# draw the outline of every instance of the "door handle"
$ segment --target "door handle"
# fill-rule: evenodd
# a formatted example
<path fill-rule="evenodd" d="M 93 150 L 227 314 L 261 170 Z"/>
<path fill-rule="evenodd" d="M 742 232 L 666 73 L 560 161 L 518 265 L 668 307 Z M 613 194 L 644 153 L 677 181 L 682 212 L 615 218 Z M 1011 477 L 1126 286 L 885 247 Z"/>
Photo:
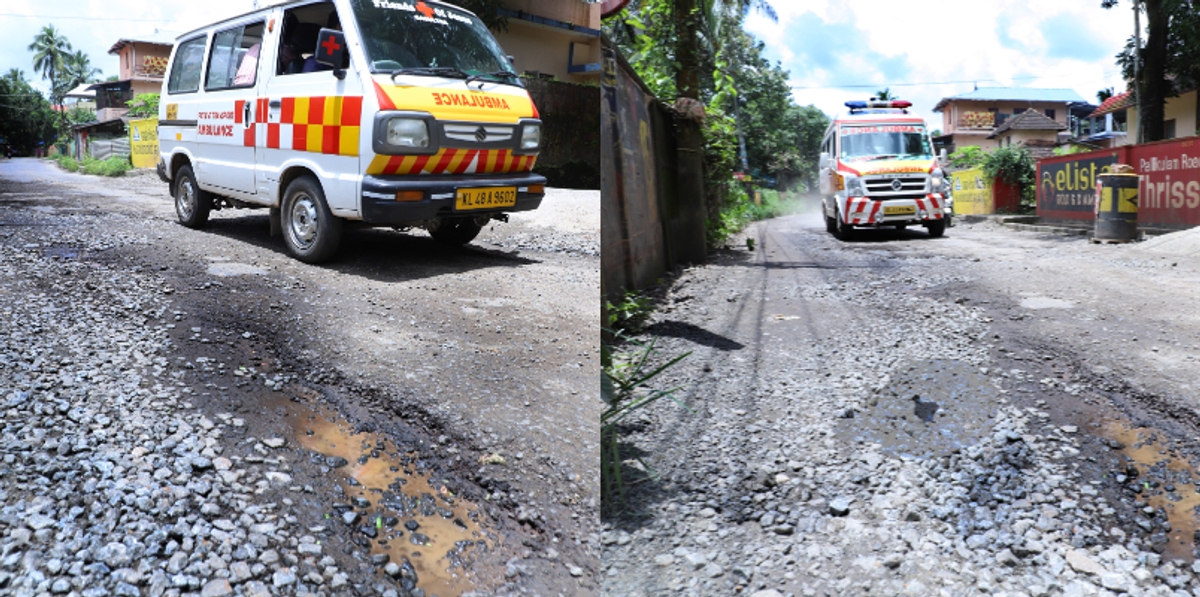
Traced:
<path fill-rule="evenodd" d="M 251 110 L 251 101 L 245 101 L 243 107 L 243 123 L 247 129 L 252 124 L 250 120 Z"/>
<path fill-rule="evenodd" d="M 269 106 L 272 108 L 280 108 L 281 106 L 281 100 L 279 99 L 274 99 L 269 101 Z"/>

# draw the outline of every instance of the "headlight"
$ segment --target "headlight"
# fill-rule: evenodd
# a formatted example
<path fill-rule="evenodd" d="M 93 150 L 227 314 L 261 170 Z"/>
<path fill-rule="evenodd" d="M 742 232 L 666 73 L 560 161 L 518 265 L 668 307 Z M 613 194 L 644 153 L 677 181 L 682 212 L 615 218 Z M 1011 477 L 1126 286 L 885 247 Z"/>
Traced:
<path fill-rule="evenodd" d="M 849 175 L 844 175 L 845 179 L 845 186 L 848 196 L 855 197 L 862 197 L 866 195 L 864 186 L 861 179 L 857 177 Z"/>
<path fill-rule="evenodd" d="M 430 137 L 426 120 L 399 117 L 388 120 L 386 130 L 386 143 L 398 147 L 421 148 L 429 147 Z"/>
<path fill-rule="evenodd" d="M 943 177 L 934 175 L 930 180 L 931 182 L 931 193 L 940 193 L 944 192 L 945 181 Z"/>
<path fill-rule="evenodd" d="M 522 128 L 522 134 L 520 142 L 520 149 L 523 151 L 530 151 L 538 148 L 540 144 L 540 124 L 525 124 Z"/>

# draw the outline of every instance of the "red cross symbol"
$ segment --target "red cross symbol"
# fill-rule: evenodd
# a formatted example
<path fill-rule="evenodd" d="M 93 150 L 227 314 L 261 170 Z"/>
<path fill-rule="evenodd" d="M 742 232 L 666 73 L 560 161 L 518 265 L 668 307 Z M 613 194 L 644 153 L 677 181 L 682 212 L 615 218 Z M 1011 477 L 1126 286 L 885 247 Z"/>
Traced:
<path fill-rule="evenodd" d="M 341 49 L 340 45 L 336 43 L 335 38 L 332 34 L 329 39 L 324 42 L 320 45 L 325 49 L 327 56 L 333 56 L 334 51 Z"/>
<path fill-rule="evenodd" d="M 434 10 L 422 1 L 419 1 L 416 6 L 416 10 L 420 12 L 429 19 L 434 15 Z"/>

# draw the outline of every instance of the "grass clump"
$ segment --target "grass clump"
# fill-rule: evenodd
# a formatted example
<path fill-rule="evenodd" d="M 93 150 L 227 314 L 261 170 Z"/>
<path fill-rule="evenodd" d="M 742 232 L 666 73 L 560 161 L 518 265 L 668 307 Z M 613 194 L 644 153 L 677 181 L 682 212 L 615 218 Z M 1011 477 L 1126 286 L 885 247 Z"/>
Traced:
<path fill-rule="evenodd" d="M 133 167 L 128 158 L 123 156 L 111 156 L 103 160 L 97 160 L 89 156 L 84 158 L 80 165 L 82 172 L 86 174 L 111 177 L 122 176 Z"/>
<path fill-rule="evenodd" d="M 618 422 L 630 414 L 663 398 L 669 398 L 690 413 L 690 409 L 672 395 L 679 387 L 666 390 L 652 388 L 651 383 L 656 377 L 691 354 L 690 352 L 679 355 L 661 364 L 656 364 L 654 342 L 644 344 L 630 340 L 626 343 L 634 350 L 616 354 L 608 342 L 601 342 L 601 394 L 605 404 L 601 414 L 601 464 L 602 502 L 607 513 L 616 513 L 625 502 L 626 484 L 622 474 L 623 461 L 620 454 Z M 616 343 L 623 341 L 622 336 L 619 332 L 614 334 Z M 638 460 L 647 469 L 645 463 Z"/>

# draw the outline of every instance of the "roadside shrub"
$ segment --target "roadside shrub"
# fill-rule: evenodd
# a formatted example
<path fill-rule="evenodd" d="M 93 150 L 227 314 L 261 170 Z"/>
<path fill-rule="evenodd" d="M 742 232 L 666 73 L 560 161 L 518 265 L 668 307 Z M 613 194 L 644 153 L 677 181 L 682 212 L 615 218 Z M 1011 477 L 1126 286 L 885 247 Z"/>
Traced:
<path fill-rule="evenodd" d="M 639 332 L 648 320 L 653 310 L 653 303 L 651 298 L 629 290 L 617 304 L 607 302 L 608 320 L 606 324 L 610 329 L 619 332 Z"/>
<path fill-rule="evenodd" d="M 1036 204 L 1036 162 L 1025 146 L 1006 146 L 995 150 L 986 154 L 981 165 L 983 173 L 986 177 L 1000 180 L 1008 184 L 1015 185 L 1020 189 L 1022 206 L 1027 208 Z"/>
<path fill-rule="evenodd" d="M 69 155 L 60 153 L 53 157 L 52 159 L 57 162 L 62 169 L 72 172 L 77 172 L 80 168 L 79 162 Z"/>
<path fill-rule="evenodd" d="M 968 169 L 977 167 L 983 164 L 986 154 L 979 146 L 965 146 L 958 149 L 947 157 L 952 167 L 959 169 Z"/>
<path fill-rule="evenodd" d="M 111 156 L 103 160 L 97 160 L 89 156 L 84 158 L 80 166 L 83 173 L 88 174 L 112 177 L 123 176 L 132 166 L 128 158 L 123 156 Z"/>

